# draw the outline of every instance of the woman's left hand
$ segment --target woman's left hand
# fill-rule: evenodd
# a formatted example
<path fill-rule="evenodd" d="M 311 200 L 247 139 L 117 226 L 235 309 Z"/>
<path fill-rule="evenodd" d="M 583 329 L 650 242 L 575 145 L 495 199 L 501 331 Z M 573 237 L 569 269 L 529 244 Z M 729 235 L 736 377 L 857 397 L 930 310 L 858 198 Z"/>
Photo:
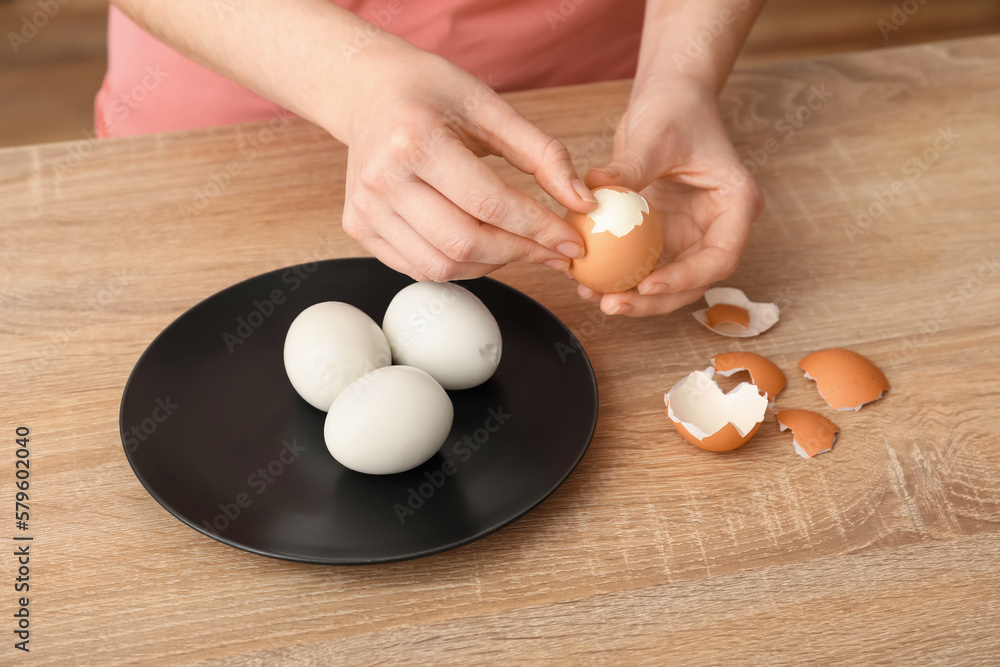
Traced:
<path fill-rule="evenodd" d="M 664 247 L 660 265 L 632 291 L 601 295 L 581 285 L 577 290 L 582 297 L 598 303 L 604 313 L 637 316 L 667 313 L 699 299 L 711 283 L 726 278 L 736 269 L 752 225 L 764 210 L 764 195 L 742 164 L 721 122 L 716 94 L 694 82 L 679 80 L 667 82 L 648 81 L 641 90 L 635 90 L 628 108 L 617 129 L 612 161 L 607 166 L 589 170 L 584 181 L 591 189 L 604 185 L 621 185 L 641 192 L 658 214 L 663 227 Z"/>

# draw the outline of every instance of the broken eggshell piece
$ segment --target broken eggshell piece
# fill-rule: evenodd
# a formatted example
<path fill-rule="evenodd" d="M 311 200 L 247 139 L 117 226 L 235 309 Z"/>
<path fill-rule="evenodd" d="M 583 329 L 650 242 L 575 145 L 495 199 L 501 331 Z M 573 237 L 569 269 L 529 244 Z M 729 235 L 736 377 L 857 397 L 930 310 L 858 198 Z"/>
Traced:
<path fill-rule="evenodd" d="M 776 416 L 780 431 L 791 429 L 793 437 L 793 444 L 797 453 L 806 458 L 811 458 L 823 452 L 831 451 L 840 430 L 837 425 L 825 417 L 809 410 L 797 409 L 786 409 L 778 412 Z"/>
<path fill-rule="evenodd" d="M 748 372 L 754 385 L 764 392 L 769 400 L 768 407 L 773 407 L 775 397 L 787 386 L 787 379 L 785 375 L 777 365 L 769 359 L 759 354 L 748 352 L 735 351 L 716 355 L 711 358 L 713 367 L 718 374 L 728 377 L 743 370 Z"/>
<path fill-rule="evenodd" d="M 779 309 L 775 303 L 759 303 L 750 301 L 740 289 L 728 287 L 715 287 L 707 290 L 704 297 L 708 307 L 694 312 L 693 316 L 706 327 L 719 334 L 730 337 L 750 337 L 758 335 L 772 327 L 779 320 Z M 746 311 L 748 320 L 744 318 L 740 311 Z"/>
<path fill-rule="evenodd" d="M 714 379 L 714 369 L 710 367 L 703 371 L 694 371 L 676 384 L 664 396 L 668 417 L 680 435 L 694 445 L 705 450 L 719 452 L 732 450 L 746 443 L 756 432 L 764 418 L 768 402 L 755 385 L 744 382 L 725 394 Z"/>
<path fill-rule="evenodd" d="M 835 410 L 858 410 L 865 404 L 880 399 L 890 388 L 887 378 L 875 364 L 865 357 L 853 351 L 841 348 L 831 348 L 809 354 L 799 362 L 799 367 L 805 372 L 805 377 L 816 381 L 817 389 L 826 402 Z"/>
<path fill-rule="evenodd" d="M 718 303 L 705 310 L 705 316 L 710 327 L 714 328 L 726 322 L 738 325 L 745 329 L 749 327 L 750 323 L 750 315 L 748 310 L 734 305 L 722 303 Z"/>

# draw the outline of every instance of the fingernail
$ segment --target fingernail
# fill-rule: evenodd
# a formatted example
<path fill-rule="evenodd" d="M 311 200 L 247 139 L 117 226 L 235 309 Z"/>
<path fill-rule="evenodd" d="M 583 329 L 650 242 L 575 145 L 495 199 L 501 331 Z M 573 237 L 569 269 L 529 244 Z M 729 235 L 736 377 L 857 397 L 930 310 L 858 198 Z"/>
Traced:
<path fill-rule="evenodd" d="M 665 292 L 667 286 L 663 283 L 651 283 L 647 284 L 641 285 L 638 288 L 638 292 L 644 295 L 653 294 L 657 294 Z"/>
<path fill-rule="evenodd" d="M 552 259 L 545 262 L 544 261 L 544 265 L 550 268 L 560 272 L 564 272 L 568 270 L 570 262 L 560 259 Z"/>
<path fill-rule="evenodd" d="M 597 203 L 598 201 L 594 195 L 580 179 L 573 179 L 572 184 L 579 196 L 585 201 L 593 203 Z"/>
<path fill-rule="evenodd" d="M 556 250 L 562 254 L 572 259 L 578 259 L 584 255 L 584 250 L 582 246 L 574 242 L 563 242 L 557 246 Z"/>
<path fill-rule="evenodd" d="M 595 292 L 591 289 L 587 287 L 580 285 L 577 290 L 578 294 L 581 298 L 588 299 L 594 296 Z"/>
<path fill-rule="evenodd" d="M 632 311 L 633 309 L 632 305 L 625 303 L 621 303 L 614 309 L 608 314 L 611 315 L 625 315 Z"/>

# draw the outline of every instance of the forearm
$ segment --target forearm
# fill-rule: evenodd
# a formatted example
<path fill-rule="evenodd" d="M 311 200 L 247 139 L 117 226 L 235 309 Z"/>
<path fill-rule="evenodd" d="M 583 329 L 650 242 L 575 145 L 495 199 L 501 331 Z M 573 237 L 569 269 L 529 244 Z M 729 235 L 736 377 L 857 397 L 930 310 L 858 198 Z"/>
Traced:
<path fill-rule="evenodd" d="M 648 0 L 636 80 L 638 90 L 650 82 L 683 79 L 717 93 L 721 90 L 735 62 L 737 56 L 765 0 Z"/>
<path fill-rule="evenodd" d="M 113 0 L 114 4 L 146 30 L 182 54 L 226 76 L 259 94 L 324 127 L 339 139 L 346 142 L 352 120 L 350 101 L 365 83 L 366 60 L 378 52 L 408 45 L 329 0 L 219 0 L 215 2 L 200 0 Z"/>

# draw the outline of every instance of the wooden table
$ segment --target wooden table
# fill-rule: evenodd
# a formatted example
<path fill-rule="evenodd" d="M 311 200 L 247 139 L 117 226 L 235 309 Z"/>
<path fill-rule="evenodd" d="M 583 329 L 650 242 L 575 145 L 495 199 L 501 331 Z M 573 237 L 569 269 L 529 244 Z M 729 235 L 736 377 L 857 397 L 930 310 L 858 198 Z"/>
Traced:
<path fill-rule="evenodd" d="M 149 341 L 184 310 L 222 288 L 254 275 L 312 259 L 364 254 L 339 228 L 346 149 L 302 121 L 270 131 L 265 124 L 103 142 L 30 146 L 0 152 L 0 403 L 3 439 L 3 539 L 30 534 L 30 658 L 48 663 L 200 662 L 208 664 L 509 662 L 846 663 L 867 662 L 977 664 L 1000 657 L 1000 414 L 998 410 L 1000 295 L 1000 37 L 778 64 L 736 72 L 723 96 L 727 121 L 741 154 L 764 163 L 755 171 L 769 201 L 737 273 L 726 282 L 782 307 L 782 322 L 759 338 L 735 342 L 709 333 L 684 311 L 645 320 L 607 318 L 576 297 L 573 283 L 541 267 L 509 266 L 496 276 L 543 302 L 576 332 L 594 363 L 602 396 L 597 434 L 577 472 L 537 510 L 484 540 L 437 556 L 384 566 L 324 567 L 278 561 L 230 548 L 182 525 L 148 495 L 131 472 L 118 435 L 118 405 L 127 375 Z M 810 408 L 833 417 L 843 430 L 833 452 L 803 460 L 770 417 L 752 442 L 729 455 L 705 453 L 683 442 L 664 418 L 663 391 L 729 348 L 755 351 L 773 358 L 791 378 L 779 406 Z M 611 151 L 601 134 L 622 112 L 629 84 L 619 82 L 509 95 L 530 119 L 566 141 L 582 166 L 600 163 Z M 855 413 L 832 413 L 796 368 L 801 356 L 828 346 L 847 346 L 872 358 L 892 380 L 888 397 Z M 30 427 L 30 531 L 14 529 L 15 428 Z M 2 663 L 13 664 L 16 557 L 2 557 Z M 539 194 L 531 181 L 506 169 L 503 174 L 530 193 Z"/>

